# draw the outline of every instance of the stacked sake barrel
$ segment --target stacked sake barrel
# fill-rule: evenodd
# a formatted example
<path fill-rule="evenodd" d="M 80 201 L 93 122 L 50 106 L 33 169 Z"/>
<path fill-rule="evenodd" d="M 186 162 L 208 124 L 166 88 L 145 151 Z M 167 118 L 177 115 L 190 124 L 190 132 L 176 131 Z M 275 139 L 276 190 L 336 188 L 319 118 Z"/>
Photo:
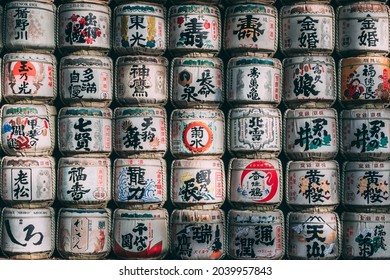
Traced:
<path fill-rule="evenodd" d="M 4 17 L 3 25 L 5 54 L 2 61 L 2 73 L 1 78 L 3 98 L 6 103 L 1 107 L 1 145 L 5 155 L 1 161 L 1 182 L 0 195 L 6 206 L 1 212 L 0 245 L 2 251 L 6 257 L 20 259 L 42 259 L 50 257 L 54 253 L 55 243 L 55 224 L 54 211 L 51 206 L 55 199 L 55 161 L 53 155 L 55 144 L 55 128 L 56 108 L 52 106 L 57 94 L 57 63 L 53 53 L 56 47 L 55 36 L 55 29 L 56 13 L 53 1 L 41 0 L 43 1 L 8 1 L 4 6 L 4 11 L 0 17 Z"/>
<path fill-rule="evenodd" d="M 168 138 L 166 105 L 168 98 L 167 82 L 168 78 L 168 60 L 162 56 L 167 49 L 166 8 L 160 3 L 135 2 L 131 1 L 116 1 L 116 5 L 113 11 L 113 51 L 120 56 L 116 59 L 115 72 L 115 101 L 120 105 L 114 109 L 114 150 L 117 156 L 113 164 L 113 200 L 119 208 L 114 211 L 113 218 L 112 250 L 116 257 L 123 259 L 163 259 L 169 251 L 168 214 L 167 210 L 162 208 L 167 199 L 167 172 L 165 156 L 167 152 Z"/>
<path fill-rule="evenodd" d="M 224 78 L 223 63 L 221 59 L 217 57 L 221 49 L 221 12 L 217 5 L 220 1 L 173 1 L 168 11 L 169 37 L 168 50 L 173 57 L 170 68 L 170 100 L 175 109 L 172 112 L 170 122 L 170 150 L 174 159 L 171 164 L 170 189 L 171 202 L 175 208 L 172 213 L 170 221 L 171 253 L 173 258 L 185 260 L 204 259 L 210 260 L 223 258 L 226 254 L 225 219 L 224 211 L 220 209 L 225 199 L 225 165 L 221 158 L 224 154 L 225 148 L 225 117 L 221 107 L 224 101 Z"/>
<path fill-rule="evenodd" d="M 287 215 L 287 257 L 291 259 L 337 259 L 341 253 L 341 228 L 338 214 L 334 211 L 339 204 L 339 167 L 338 162 L 334 160 L 338 152 L 338 115 L 336 110 L 331 107 L 336 99 L 336 91 L 335 62 L 331 55 L 334 49 L 335 20 L 334 11 L 328 0 L 321 3 L 317 1 L 286 1 L 285 5 L 280 9 L 280 50 L 286 56 L 283 60 L 283 101 L 287 108 L 284 115 L 284 152 L 289 160 L 286 167 L 285 198 L 287 204 L 292 211 Z"/>
<path fill-rule="evenodd" d="M 226 96 L 230 108 L 228 113 L 227 134 L 227 146 L 231 157 L 228 168 L 227 194 L 228 200 L 233 208 L 229 211 L 227 219 L 228 227 L 228 254 L 230 258 L 245 260 L 254 259 L 281 259 L 284 255 L 285 250 L 284 233 L 284 214 L 277 208 L 282 201 L 283 194 L 282 164 L 278 157 L 282 149 L 282 118 L 279 106 L 281 100 L 282 86 L 282 68 L 280 60 L 272 57 L 277 50 L 278 42 L 278 13 L 276 8 L 272 5 L 274 1 L 254 1 L 228 1 L 225 14 L 224 49 L 230 57 L 227 66 Z"/>
<path fill-rule="evenodd" d="M 382 1 L 372 2 L 338 1 L 340 5 L 337 9 L 337 41 L 336 50 L 342 57 L 339 62 L 339 99 L 343 107 L 340 114 L 341 128 L 341 142 L 340 147 L 342 154 L 346 160 L 342 167 L 342 204 L 347 211 L 342 214 L 343 234 L 343 257 L 347 259 L 390 259 L 388 248 L 390 240 L 387 233 L 390 229 L 390 204 L 389 193 L 390 165 L 389 159 L 390 153 L 388 138 L 390 134 L 390 110 L 384 107 L 389 105 L 389 74 L 390 61 L 387 56 L 389 52 L 389 7 Z"/>
<path fill-rule="evenodd" d="M 58 48 L 60 56 L 59 73 L 59 80 L 60 98 L 62 105 L 58 114 L 58 148 L 61 155 L 57 165 L 57 198 L 60 205 L 57 221 L 57 239 L 56 244 L 57 250 L 61 257 L 68 259 L 103 259 L 111 252 L 111 210 L 106 207 L 111 199 L 111 162 L 109 157 L 112 152 L 112 111 L 109 107 L 113 98 L 113 63 L 108 54 L 111 48 L 111 11 L 108 5 L 108 1 L 90 1 L 86 0 L 74 1 L 64 1 L 58 5 L 57 14 L 57 32 Z"/>

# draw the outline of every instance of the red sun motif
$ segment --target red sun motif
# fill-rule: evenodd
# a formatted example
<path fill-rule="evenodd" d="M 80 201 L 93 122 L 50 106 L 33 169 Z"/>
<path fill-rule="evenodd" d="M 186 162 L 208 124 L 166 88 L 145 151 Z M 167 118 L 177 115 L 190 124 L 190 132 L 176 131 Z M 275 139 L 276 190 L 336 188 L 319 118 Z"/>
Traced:
<path fill-rule="evenodd" d="M 34 65 L 29 61 L 17 61 L 14 65 L 12 69 L 12 73 L 17 79 L 21 79 L 28 82 L 29 81 L 33 79 L 36 75 L 36 70 Z"/>
<path fill-rule="evenodd" d="M 256 161 L 254 161 L 247 165 L 242 173 L 240 183 L 241 186 L 243 186 L 244 181 L 246 177 L 252 173 L 254 171 L 262 171 L 260 172 L 267 174 L 264 176 L 266 179 L 266 185 L 270 187 L 270 191 L 268 195 L 262 199 L 256 200 L 254 200 L 255 202 L 260 203 L 267 202 L 271 200 L 275 195 L 276 194 L 279 187 L 279 177 L 277 172 L 276 171 L 274 166 L 270 163 L 266 161 L 260 160 Z"/>

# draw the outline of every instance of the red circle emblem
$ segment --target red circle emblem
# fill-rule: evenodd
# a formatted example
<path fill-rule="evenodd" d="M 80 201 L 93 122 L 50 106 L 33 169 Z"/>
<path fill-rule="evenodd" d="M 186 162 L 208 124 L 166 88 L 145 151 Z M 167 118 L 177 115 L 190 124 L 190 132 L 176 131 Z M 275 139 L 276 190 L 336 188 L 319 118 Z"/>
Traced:
<path fill-rule="evenodd" d="M 197 152 L 203 152 L 209 149 L 212 143 L 213 139 L 213 134 L 211 129 L 205 123 L 201 122 L 191 122 L 185 129 L 183 135 L 183 140 L 185 145 L 190 151 Z"/>
<path fill-rule="evenodd" d="M 262 160 L 257 160 L 259 161 L 254 161 L 247 165 L 242 173 L 240 183 L 241 187 L 244 187 L 244 182 L 249 180 L 253 177 L 257 176 L 261 178 L 262 184 L 259 186 L 264 189 L 268 189 L 268 192 L 262 199 L 253 200 L 258 203 L 269 202 L 275 195 L 279 187 L 279 177 L 276 171 L 274 166 L 270 163 Z"/>

